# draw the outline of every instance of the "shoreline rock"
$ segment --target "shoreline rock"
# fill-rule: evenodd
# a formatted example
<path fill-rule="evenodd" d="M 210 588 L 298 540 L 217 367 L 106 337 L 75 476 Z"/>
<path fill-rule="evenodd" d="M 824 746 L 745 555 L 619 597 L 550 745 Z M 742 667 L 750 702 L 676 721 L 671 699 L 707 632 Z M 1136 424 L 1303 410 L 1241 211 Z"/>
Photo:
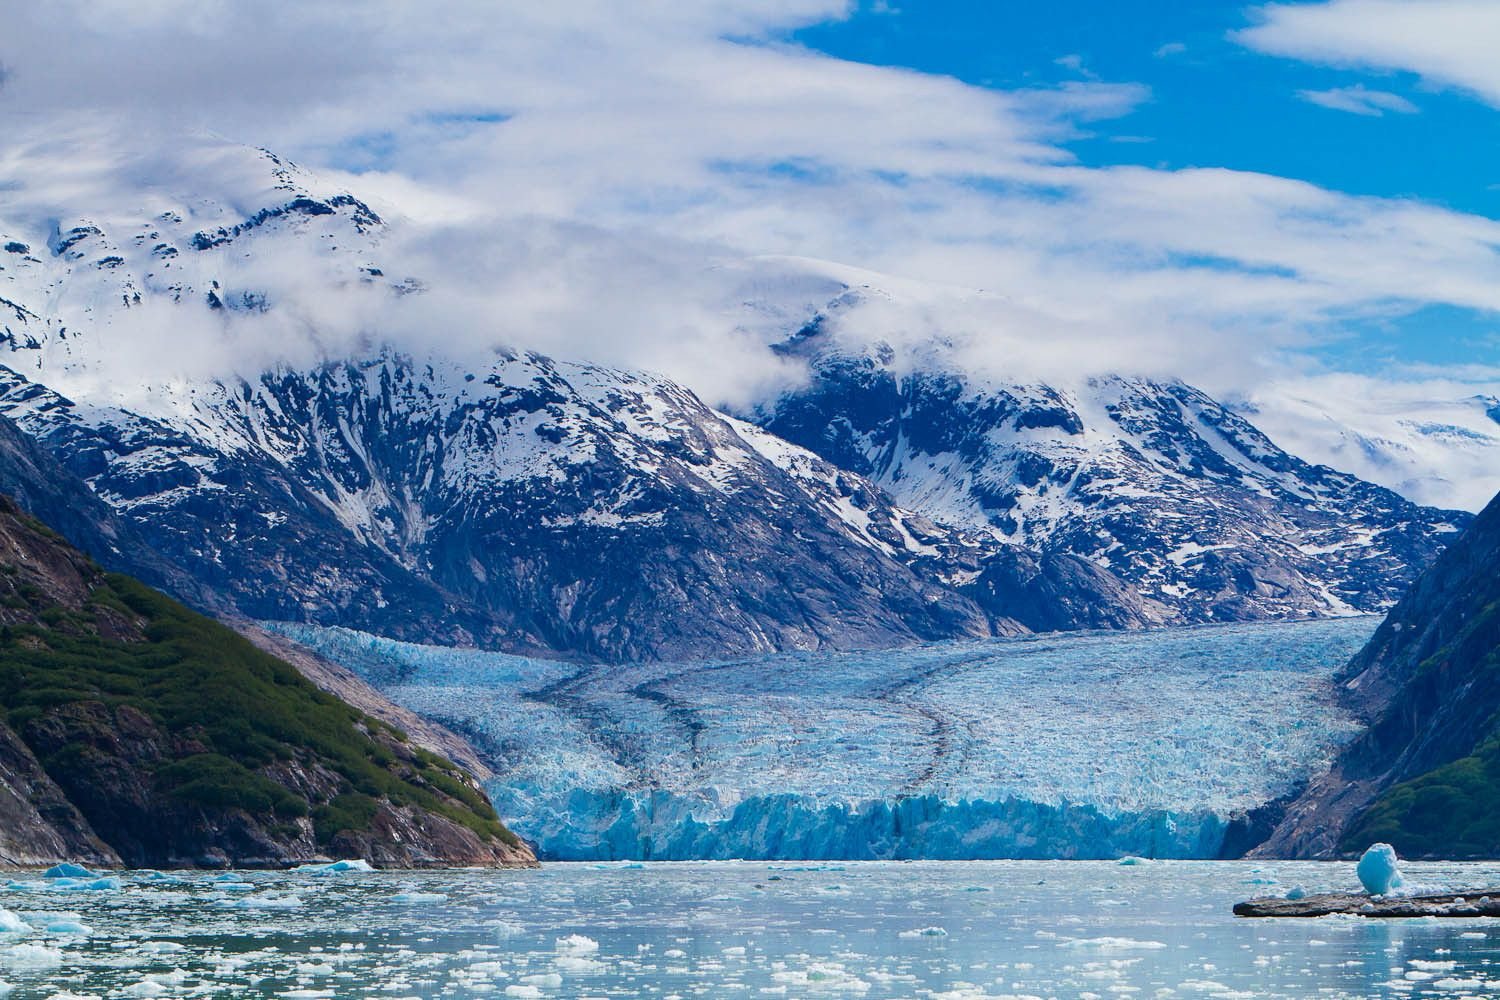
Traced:
<path fill-rule="evenodd" d="M 1442 917 L 1500 917 L 1500 888 L 1400 896 L 1372 896 L 1361 893 L 1332 893 L 1306 896 L 1300 899 L 1277 897 L 1258 898 L 1238 903 L 1232 908 L 1235 916 L 1256 918 L 1275 917 L 1318 917 L 1341 914 L 1378 918 Z"/>

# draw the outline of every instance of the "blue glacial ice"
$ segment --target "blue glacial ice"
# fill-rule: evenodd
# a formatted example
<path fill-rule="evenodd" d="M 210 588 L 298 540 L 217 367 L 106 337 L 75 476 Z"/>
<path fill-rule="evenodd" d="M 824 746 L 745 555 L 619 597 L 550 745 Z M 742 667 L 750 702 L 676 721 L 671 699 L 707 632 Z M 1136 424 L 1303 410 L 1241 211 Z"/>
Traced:
<path fill-rule="evenodd" d="M 1403 885 L 1403 879 L 1395 850 L 1389 844 L 1377 843 L 1366 850 L 1358 862 L 1356 873 L 1365 891 L 1372 895 L 1384 895 Z"/>
<path fill-rule="evenodd" d="M 403 643 L 347 630 L 284 625 L 276 628 L 354 670 L 397 702 L 469 736 L 497 773 L 488 788 L 502 816 L 547 859 L 758 859 L 1195 858 L 1218 856 L 1233 818 L 1290 792 L 1323 766 L 1358 727 L 1334 699 L 1331 677 L 1370 636 L 1377 620 L 1366 618 L 1290 624 L 1221 626 L 1139 633 L 1052 635 L 927 646 L 899 651 L 765 656 L 707 663 L 588 665 Z"/>

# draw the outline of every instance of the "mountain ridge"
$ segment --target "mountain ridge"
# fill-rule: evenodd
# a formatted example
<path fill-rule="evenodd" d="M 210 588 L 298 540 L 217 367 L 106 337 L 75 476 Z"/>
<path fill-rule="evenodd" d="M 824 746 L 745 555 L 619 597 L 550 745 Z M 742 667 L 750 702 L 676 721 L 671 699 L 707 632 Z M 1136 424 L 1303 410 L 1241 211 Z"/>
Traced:
<path fill-rule="evenodd" d="M 968 378 L 940 336 L 921 350 L 923 369 L 897 373 L 884 350 L 843 343 L 837 318 L 877 293 L 833 274 L 749 275 L 767 298 L 744 304 L 783 361 L 807 365 L 813 382 L 731 417 L 670 378 L 499 347 L 462 362 L 447 341 L 475 339 L 431 319 L 431 350 L 401 351 L 383 336 L 380 317 L 400 304 L 410 325 L 427 286 L 395 264 L 402 221 L 272 154 L 199 144 L 186 149 L 174 183 L 230 193 L 221 199 L 152 186 L 143 210 L 93 191 L 72 215 L 49 206 L 46 224 L 0 218 L 7 251 L 0 253 L 0 412 L 13 418 L 203 591 L 185 598 L 249 618 L 350 626 L 406 639 L 615 661 L 793 649 L 856 648 L 1029 631 L 1355 614 L 1383 610 L 1468 515 L 1418 507 L 1358 480 L 1297 462 L 1224 407 L 1184 383 L 1110 377 L 1072 388 Z M 140 367 L 139 353 L 179 326 L 196 336 L 181 365 Z M 236 350 L 249 369 L 231 376 L 202 361 Z M 820 298 L 827 313 L 789 336 L 786 323 Z M 827 432 L 858 427 L 857 440 L 835 441 Z"/>

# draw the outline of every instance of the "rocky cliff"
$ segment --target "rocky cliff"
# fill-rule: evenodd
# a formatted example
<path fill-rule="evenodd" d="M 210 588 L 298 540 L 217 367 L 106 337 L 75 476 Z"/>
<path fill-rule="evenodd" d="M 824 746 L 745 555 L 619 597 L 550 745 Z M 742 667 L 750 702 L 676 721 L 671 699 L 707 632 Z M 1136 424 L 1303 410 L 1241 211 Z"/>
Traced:
<path fill-rule="evenodd" d="M 1500 501 L 1498 497 L 1416 582 L 1343 674 L 1345 692 L 1369 722 L 1368 730 L 1340 756 L 1331 769 L 1290 806 L 1283 821 L 1256 853 L 1267 856 L 1324 856 L 1355 852 L 1376 839 L 1391 842 L 1403 856 L 1500 858 L 1500 628 Z"/>

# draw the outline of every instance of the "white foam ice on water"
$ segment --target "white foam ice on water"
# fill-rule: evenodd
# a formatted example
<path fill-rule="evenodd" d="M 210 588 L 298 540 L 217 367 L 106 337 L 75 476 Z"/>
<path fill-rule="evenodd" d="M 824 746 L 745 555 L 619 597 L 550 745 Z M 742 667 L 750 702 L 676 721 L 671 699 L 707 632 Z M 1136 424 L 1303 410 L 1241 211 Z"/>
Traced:
<path fill-rule="evenodd" d="M 1358 727 L 1334 699 L 1331 678 L 1374 630 L 1374 619 L 1223 626 L 1153 632 L 1051 635 L 862 653 L 778 655 L 696 664 L 587 665 L 407 644 L 345 630 L 280 625 L 281 630 L 362 674 L 397 702 L 469 735 L 496 771 L 489 789 L 503 818 L 549 857 L 575 860 L 733 858 L 1214 857 L 1233 818 L 1291 790 L 1325 764 Z"/>

